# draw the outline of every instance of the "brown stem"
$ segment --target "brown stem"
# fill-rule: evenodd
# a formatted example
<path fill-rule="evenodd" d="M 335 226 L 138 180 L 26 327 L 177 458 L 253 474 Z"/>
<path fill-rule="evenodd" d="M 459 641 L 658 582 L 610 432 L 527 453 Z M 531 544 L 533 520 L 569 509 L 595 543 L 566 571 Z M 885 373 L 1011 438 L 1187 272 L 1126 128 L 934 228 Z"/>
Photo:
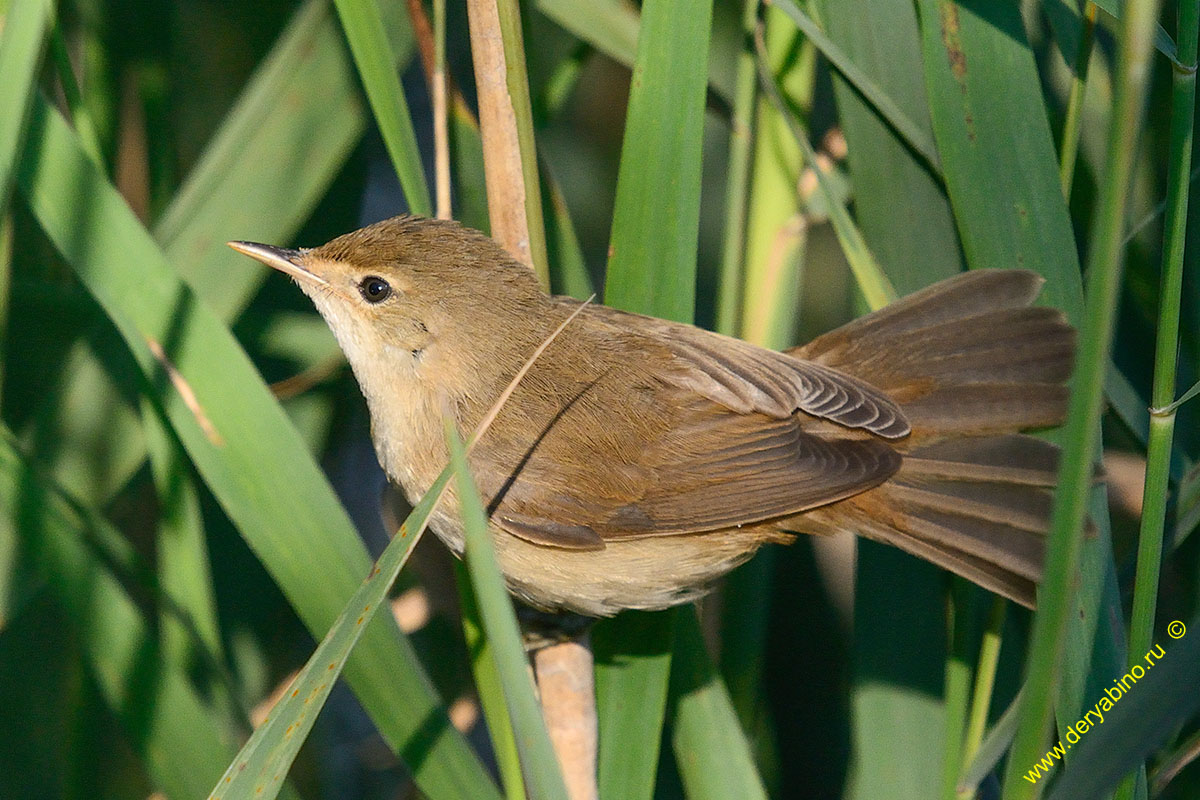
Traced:
<path fill-rule="evenodd" d="M 552 744 L 557 755 L 570 800 L 597 800 L 597 756 L 598 734 L 593 672 L 593 659 L 589 637 L 585 636 L 578 640 L 554 644 L 536 651 L 533 656 L 534 665 L 544 717 Z"/>

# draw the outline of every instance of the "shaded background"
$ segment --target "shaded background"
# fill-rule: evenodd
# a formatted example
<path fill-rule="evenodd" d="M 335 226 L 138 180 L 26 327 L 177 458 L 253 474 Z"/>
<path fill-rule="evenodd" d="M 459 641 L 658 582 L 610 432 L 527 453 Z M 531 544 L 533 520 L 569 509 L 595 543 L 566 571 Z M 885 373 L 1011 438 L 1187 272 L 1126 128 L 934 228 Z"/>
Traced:
<path fill-rule="evenodd" d="M 872 764 L 940 757 L 940 732 L 913 727 L 922 720 L 938 724 L 945 663 L 944 577 L 898 553 L 875 551 L 877 580 L 849 595 L 852 548 L 847 540 L 815 549 L 808 540 L 761 555 L 740 581 L 762 587 L 761 639 L 742 647 L 759 629 L 735 616 L 721 623 L 721 596 L 704 607 L 710 649 L 723 664 L 773 797 L 833 798 L 863 792 L 891 768 L 856 773 L 851 743 L 866 718 L 891 730 L 894 752 L 860 751 Z M 172 224 L 171 205 L 299 4 L 288 2 L 82 0 L 60 7 L 61 28 L 109 174 L 134 211 L 151 226 Z M 18 195 L 12 205 L 11 279 L 3 330 L 3 381 L 0 416 L 42 470 L 109 518 L 150 565 L 155 562 L 160 509 L 148 464 L 123 469 L 139 446 L 137 373 L 111 322 L 62 263 Z M 0 797 L 146 797 L 154 791 L 140 755 L 150 731 L 114 714 L 86 656 L 79 620 L 64 611 L 53 582 L 29 567 L 30 540 L 9 533 L 0 585 Z M 243 286 L 232 328 L 327 471 L 373 554 L 389 535 L 379 505 L 391 503 L 371 448 L 364 404 L 325 326 L 287 279 L 238 260 L 191 266 L 207 286 Z M 561 186 L 593 283 L 602 287 L 630 70 L 528 3 L 525 35 L 542 171 Z M 794 29 L 776 25 L 775 65 L 824 156 L 835 188 L 860 216 L 885 213 L 903 225 L 945 229 L 949 248 L 915 254 L 862 223 L 872 247 L 902 292 L 959 268 L 961 254 L 943 200 L 872 193 L 872 163 L 844 145 L 862 119 L 854 97 Z M 364 101 L 353 93 L 335 103 L 300 106 L 288 120 L 298 140 L 296 170 L 278 190 L 307 192 L 284 244 L 312 245 L 407 208 Z M 308 655 L 315 643 L 190 467 L 181 467 L 199 497 L 225 664 L 239 701 L 254 711 Z M 786 311 L 761 325 L 769 344 L 781 347 L 828 329 L 862 310 L 849 271 L 796 151 L 779 137 L 755 157 L 778 168 L 775 188 L 787 201 L 760 214 L 785 278 L 761 305 Z M 447 558 L 430 539 L 395 588 L 396 612 L 459 723 L 486 754 L 488 744 L 474 703 Z M 405 772 L 344 687 L 336 692 L 293 772 L 293 785 L 307 798 L 384 798 L 413 796 Z M 734 56 L 740 46 L 739 5 L 715 3 L 704 155 L 697 323 L 712 326 L 726 216 L 725 193 Z M 1139 226 L 1132 240 L 1114 360 L 1144 399 L 1151 378 L 1162 216 Z M 1117 571 L 1128 585 L 1144 448 L 1122 420 L 1110 414 L 1105 423 Z M 1112 39 L 1100 29 L 1070 210 L 1077 230 L 1088 229 L 1103 146 Z M 1057 137 L 1066 100 L 1070 38 L 1050 25 L 1062 11 L 1049 2 L 1024 4 L 1025 34 L 1036 57 L 1047 114 Z M 1164 193 L 1169 75 L 1159 59 L 1138 168 L 1131 223 L 1151 214 Z M 1190 618 L 1197 594 L 1197 543 L 1193 535 L 1167 560 L 1160 619 Z M 1000 710 L 1016 690 L 1029 615 L 1012 611 L 994 706 Z M 1185 293 L 1180 385 L 1195 382 L 1200 321 L 1195 282 L 1190 273 Z M 453 78 L 474 103 L 464 8 L 450 4 L 449 49 Z M 404 84 L 423 150 L 431 160 L 429 103 L 418 61 L 403 66 Z M 870 4 L 829 2 L 815 9 L 838 42 L 854 40 L 856 15 L 871 14 Z M 455 216 L 482 227 L 482 172 L 456 175 Z M 1193 455 L 1200 444 L 1193 407 L 1184 406 L 1177 428 L 1178 450 Z M 657 795 L 682 796 L 669 746 L 664 746 Z M 965 592 L 971 641 L 977 638 L 988 603 L 981 593 Z M 1200 775 L 1193 767 L 1171 784 L 1165 797 L 1186 798 L 1200 793 Z M 899 36 L 890 44 L 908 56 L 888 63 L 901 83 L 919 58 Z M 257 199 L 245 209 L 231 203 L 223 220 L 234 239 L 239 215 L 272 215 Z M 129 591 L 154 620 L 155 591 L 125 576 Z M 405 10 L 387 9 L 396 37 L 404 40 Z M 193 677 L 201 688 L 214 679 L 212 665 L 196 664 Z M 60 99 L 63 91 L 48 66 L 43 88 Z M 913 705 L 889 717 L 896 696 Z M 764 189 L 751 203 L 776 199 Z"/>

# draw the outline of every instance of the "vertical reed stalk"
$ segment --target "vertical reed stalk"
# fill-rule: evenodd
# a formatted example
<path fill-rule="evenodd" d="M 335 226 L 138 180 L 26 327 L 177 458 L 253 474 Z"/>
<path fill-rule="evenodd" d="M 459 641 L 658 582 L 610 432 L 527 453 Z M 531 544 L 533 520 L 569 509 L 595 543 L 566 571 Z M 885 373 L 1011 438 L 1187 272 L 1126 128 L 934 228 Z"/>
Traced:
<path fill-rule="evenodd" d="M 1063 653 L 1082 546 L 1103 397 L 1104 371 L 1109 358 L 1123 265 L 1122 248 L 1126 201 L 1145 104 L 1154 31 L 1159 9 L 1158 0 L 1146 0 L 1124 4 L 1108 144 L 1108 154 L 1089 254 L 1085 310 L 1046 559 L 1044 582 L 1040 590 L 1026 670 L 1026 693 L 1017 735 L 1009 756 L 1004 785 L 1004 800 L 1025 800 L 1040 797 L 1045 782 L 1032 783 L 1024 776 L 1032 763 L 1044 753 L 1057 690 L 1057 672 Z"/>
<path fill-rule="evenodd" d="M 1002 639 L 1002 631 L 1007 609 L 1007 600 L 998 596 L 994 598 L 980 648 L 971 703 L 964 740 L 960 773 L 960 779 L 981 748 L 989 712 L 990 703 L 995 682 Z M 972 800 L 975 794 L 973 789 L 958 792 L 957 800 Z"/>
<path fill-rule="evenodd" d="M 1159 297 L 1160 311 L 1157 334 L 1146 469 L 1128 652 L 1129 664 L 1139 661 L 1152 644 L 1169 485 L 1171 455 L 1176 413 L 1174 402 L 1183 272 L 1183 263 L 1187 218 L 1196 91 L 1197 30 L 1200 25 L 1200 5 L 1186 1 L 1179 4 L 1178 58 L 1184 67 L 1174 66 L 1168 173 L 1168 191 L 1161 286 Z M 1133 778 L 1126 778 L 1116 794 L 1122 800 L 1132 800 L 1134 788 Z"/>
<path fill-rule="evenodd" d="M 435 153 L 435 198 L 436 216 L 440 219 L 452 219 L 447 95 L 447 80 L 445 63 L 446 21 L 446 0 L 433 0 L 434 65 L 431 75 L 431 95 L 433 116 Z"/>
<path fill-rule="evenodd" d="M 1097 6 L 1089 0 L 1084 8 L 1079 44 L 1075 59 L 1072 82 L 1068 98 L 1067 111 L 1063 127 L 1060 154 L 1060 177 L 1063 193 L 1069 200 L 1074 177 L 1074 170 L 1077 158 L 1080 135 L 1080 127 L 1086 92 L 1088 69 L 1091 57 L 1097 13 Z"/>
<path fill-rule="evenodd" d="M 531 104 L 521 31 L 520 13 L 516 0 L 467 0 L 467 10 L 478 97 L 491 235 L 512 255 L 533 270 L 544 287 L 548 286 L 548 264 L 532 120 Z"/>
<path fill-rule="evenodd" d="M 947 636 L 950 644 L 945 663 L 944 684 L 945 709 L 944 754 L 940 797 L 944 800 L 956 800 L 958 779 L 962 767 L 965 736 L 969 711 L 968 697 L 971 690 L 972 667 L 967 656 L 970 621 L 972 616 L 971 589 L 964 581 L 955 578 L 947 595 Z"/>
<path fill-rule="evenodd" d="M 738 56 L 735 97 L 731 122 L 729 159 L 726 193 L 726 220 L 716 313 L 716 330 L 729 335 L 738 335 L 740 328 L 741 286 L 746 250 L 746 232 L 749 203 L 750 168 L 753 149 L 755 108 L 757 101 L 757 83 L 754 50 L 752 40 L 758 17 L 759 0 L 744 0 L 742 20 L 743 43 Z"/>

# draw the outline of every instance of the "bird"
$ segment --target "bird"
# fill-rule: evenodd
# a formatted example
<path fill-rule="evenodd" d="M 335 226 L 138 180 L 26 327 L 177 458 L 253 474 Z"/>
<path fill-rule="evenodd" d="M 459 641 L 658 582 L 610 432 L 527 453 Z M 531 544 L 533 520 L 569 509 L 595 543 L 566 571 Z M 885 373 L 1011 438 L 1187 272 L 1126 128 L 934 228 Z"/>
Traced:
<path fill-rule="evenodd" d="M 546 294 L 530 271 L 484 234 L 454 222 L 404 215 L 342 235 L 317 248 L 295 249 L 235 241 L 229 246 L 291 276 L 325 319 L 351 367 L 369 409 L 374 449 L 386 474 L 415 503 L 449 462 L 443 417 L 468 435 L 534 351 L 571 313 L 580 312 L 534 363 L 471 452 L 468 463 L 486 506 L 490 534 L 509 592 L 536 609 L 605 618 L 626 609 L 656 610 L 696 600 L 766 543 L 790 543 L 799 534 L 826 536 L 846 531 L 897 547 L 1029 608 L 1035 604 L 1060 450 L 1028 432 L 1064 422 L 1076 334 L 1058 309 L 1034 305 L 1044 280 L 1027 270 L 979 269 L 957 274 L 794 348 L 777 352 L 697 327 Z M 452 485 L 431 518 L 430 529 L 459 557 L 465 549 L 458 495 Z"/>

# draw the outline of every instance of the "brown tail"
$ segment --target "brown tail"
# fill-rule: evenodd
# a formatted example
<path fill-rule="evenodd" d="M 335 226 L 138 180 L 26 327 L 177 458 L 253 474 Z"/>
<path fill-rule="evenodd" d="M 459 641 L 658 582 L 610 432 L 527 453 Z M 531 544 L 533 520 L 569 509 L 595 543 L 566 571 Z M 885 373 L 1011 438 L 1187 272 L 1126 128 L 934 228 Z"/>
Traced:
<path fill-rule="evenodd" d="M 1040 578 L 1058 457 L 1057 447 L 1018 431 L 1057 425 L 1064 420 L 1075 335 L 1060 311 L 1030 306 L 1041 290 L 1042 278 L 1028 271 L 978 270 L 950 278 L 789 352 L 864 379 L 899 401 L 914 430 L 898 447 L 905 456 L 898 474 L 877 488 L 805 515 L 807 521 L 821 529 L 849 527 L 870 538 L 897 546 L 1031 608 Z"/>

